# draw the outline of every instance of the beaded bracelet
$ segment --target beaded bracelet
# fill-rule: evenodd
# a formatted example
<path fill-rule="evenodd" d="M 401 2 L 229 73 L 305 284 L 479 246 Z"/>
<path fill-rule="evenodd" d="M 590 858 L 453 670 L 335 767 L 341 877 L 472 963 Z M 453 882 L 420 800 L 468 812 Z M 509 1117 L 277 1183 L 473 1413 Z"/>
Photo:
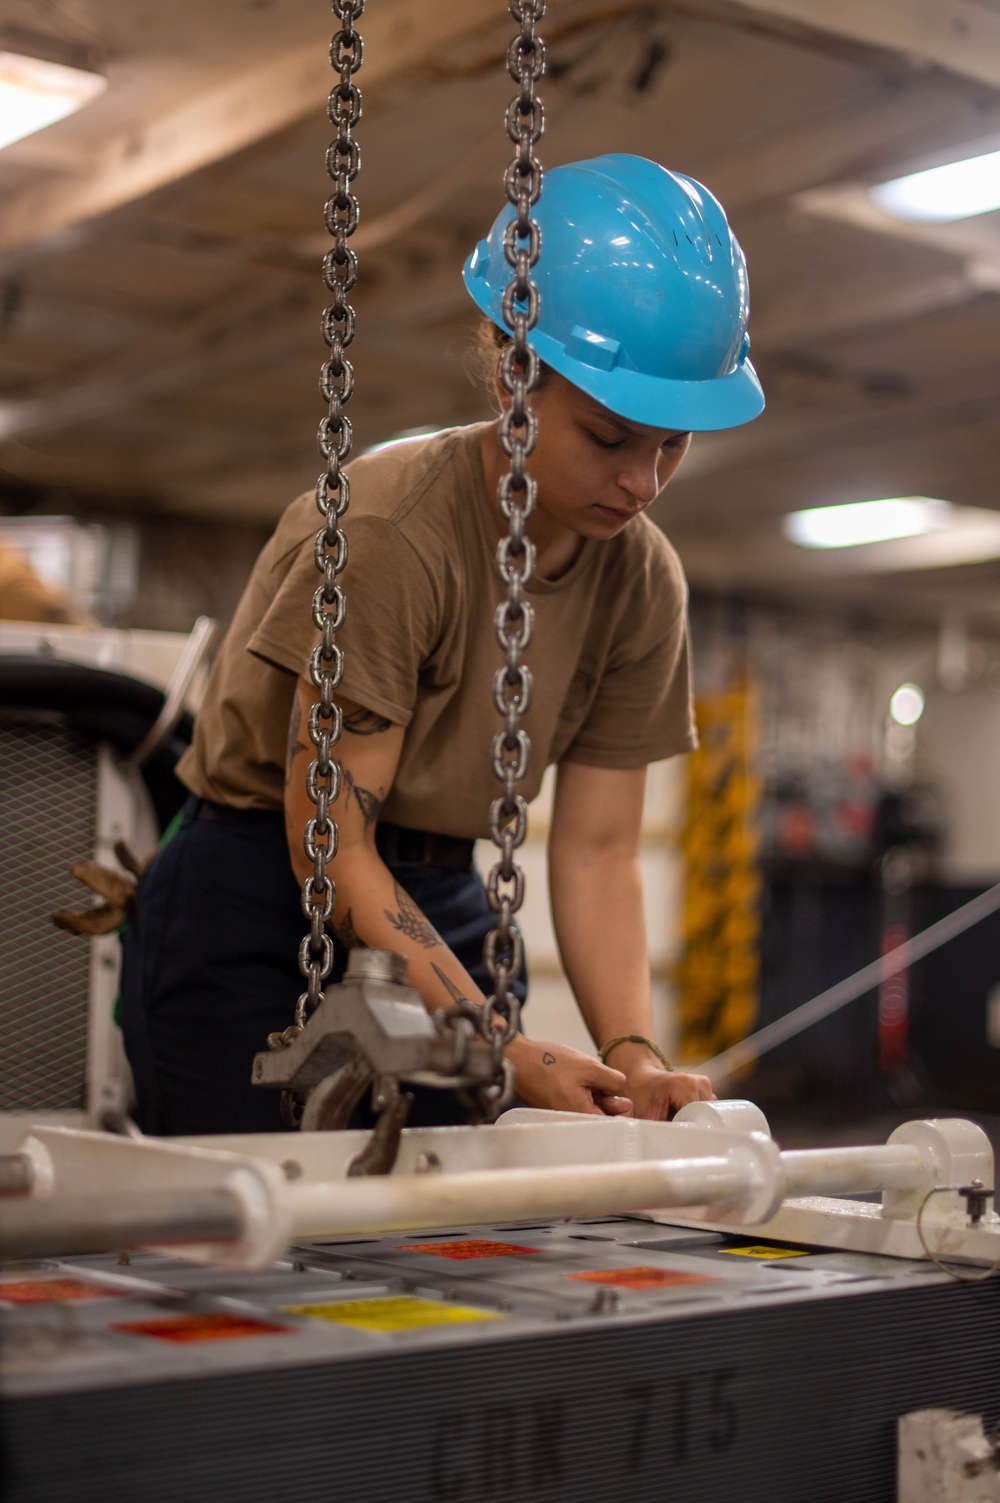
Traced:
<path fill-rule="evenodd" d="M 619 1045 L 626 1042 L 644 1045 L 653 1052 L 665 1070 L 673 1072 L 673 1068 L 655 1041 L 645 1036 L 632 1034 L 615 1037 L 601 1047 L 598 1052 L 602 1062 L 607 1064 L 607 1057 L 611 1051 Z"/>

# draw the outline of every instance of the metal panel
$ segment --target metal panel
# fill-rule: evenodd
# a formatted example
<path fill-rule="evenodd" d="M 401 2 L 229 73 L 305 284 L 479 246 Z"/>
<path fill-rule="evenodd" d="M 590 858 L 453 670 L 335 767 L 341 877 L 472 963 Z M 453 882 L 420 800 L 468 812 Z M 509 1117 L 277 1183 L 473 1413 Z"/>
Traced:
<path fill-rule="evenodd" d="M 80 889 L 67 872 L 72 860 L 93 854 L 97 800 L 97 746 L 53 720 L 5 715 L 0 720 L 0 980 L 0 1111 L 83 1109 L 86 1104 L 86 1076 L 90 950 L 84 939 L 55 930 L 49 915 L 58 908 L 79 902 Z"/>
<path fill-rule="evenodd" d="M 688 1503 L 893 1503 L 896 1418 L 928 1405 L 951 1405 L 995 1416 L 1000 1281 L 957 1287 L 923 1266 L 840 1253 L 837 1271 L 802 1258 L 794 1272 L 732 1256 L 734 1277 L 704 1285 L 703 1302 L 692 1306 L 683 1287 L 636 1297 L 605 1313 L 568 1305 L 554 1293 L 556 1282 L 574 1283 L 581 1265 L 613 1274 L 623 1259 L 683 1273 L 695 1263 L 665 1235 L 651 1248 L 648 1223 L 624 1221 L 470 1232 L 538 1247 L 541 1257 L 512 1259 L 505 1275 L 483 1258 L 481 1277 L 454 1277 L 468 1262 L 418 1274 L 405 1238 L 367 1239 L 299 1250 L 299 1259 L 249 1280 L 139 1254 L 125 1270 L 113 1258 L 81 1259 L 7 1277 L 81 1277 L 131 1285 L 119 1298 L 83 1300 L 60 1308 L 25 1305 L 5 1316 L 7 1382 L 1 1421 L 9 1503 L 173 1503 L 184 1496 L 233 1503 L 405 1500 L 414 1503 L 659 1503 L 669 1497 Z M 434 1330 L 364 1331 L 288 1312 L 295 1280 L 301 1293 L 291 1303 L 408 1295 L 498 1311 L 501 1318 Z M 129 1333 L 129 1320 L 201 1319 L 211 1314 L 284 1323 L 284 1333 L 182 1345 Z M 549 1288 L 528 1289 L 525 1264 L 550 1263 Z"/>

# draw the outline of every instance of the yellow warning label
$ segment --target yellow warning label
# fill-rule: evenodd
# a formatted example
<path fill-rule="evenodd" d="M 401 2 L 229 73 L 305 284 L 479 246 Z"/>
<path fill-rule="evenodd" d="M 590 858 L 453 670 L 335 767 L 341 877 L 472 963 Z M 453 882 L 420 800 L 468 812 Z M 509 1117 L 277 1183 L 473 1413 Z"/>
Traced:
<path fill-rule="evenodd" d="M 720 1248 L 718 1252 L 730 1255 L 743 1256 L 761 1260 L 791 1258 L 810 1255 L 810 1250 L 786 1248 L 769 1245 L 752 1245 L 748 1246 Z"/>
<path fill-rule="evenodd" d="M 369 1299 L 332 1302 L 281 1307 L 284 1313 L 311 1317 L 368 1330 L 392 1332 L 444 1325 L 501 1320 L 506 1318 L 498 1313 L 485 1310 L 410 1296 L 389 1296 Z"/>

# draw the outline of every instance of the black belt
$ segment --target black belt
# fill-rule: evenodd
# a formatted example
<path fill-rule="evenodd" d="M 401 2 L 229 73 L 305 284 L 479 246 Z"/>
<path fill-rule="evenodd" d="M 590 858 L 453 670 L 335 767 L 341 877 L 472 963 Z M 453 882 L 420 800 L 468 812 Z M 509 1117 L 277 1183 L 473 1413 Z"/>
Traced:
<path fill-rule="evenodd" d="M 376 847 L 387 865 L 412 865 L 462 871 L 472 871 L 474 841 L 380 822 L 376 829 Z"/>
<path fill-rule="evenodd" d="M 203 799 L 197 798 L 192 801 L 196 806 L 192 812 L 194 819 L 269 833 L 285 835 L 284 813 L 278 810 L 244 809 Z"/>
<path fill-rule="evenodd" d="M 412 865 L 470 872 L 473 866 L 473 840 L 407 828 L 389 823 L 379 823 L 376 829 L 376 847 L 387 865 Z M 285 828 L 283 812 L 274 810 L 242 809 L 199 798 L 194 814 L 195 819 L 284 835 Z"/>

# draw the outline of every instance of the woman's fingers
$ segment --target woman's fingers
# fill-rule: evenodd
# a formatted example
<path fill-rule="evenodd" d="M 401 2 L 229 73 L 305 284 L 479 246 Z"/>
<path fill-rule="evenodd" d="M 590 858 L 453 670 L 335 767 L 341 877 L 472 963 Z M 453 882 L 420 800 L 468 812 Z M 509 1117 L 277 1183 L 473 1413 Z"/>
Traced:
<path fill-rule="evenodd" d="M 672 1101 L 675 1108 L 693 1101 L 715 1099 L 711 1081 L 707 1076 L 699 1074 L 675 1072 L 673 1078 Z"/>
<path fill-rule="evenodd" d="M 625 1115 L 632 1112 L 632 1103 L 625 1074 L 594 1057 L 568 1046 L 531 1040 L 521 1036 L 509 1047 L 508 1056 L 515 1067 L 516 1090 L 526 1105 L 598 1115 Z"/>
<path fill-rule="evenodd" d="M 625 1094 L 627 1087 L 626 1077 L 621 1071 L 611 1068 L 599 1060 L 583 1057 L 588 1059 L 590 1067 L 587 1073 L 587 1083 L 595 1090 L 604 1095 L 614 1096 Z"/>
<path fill-rule="evenodd" d="M 598 1094 L 596 1098 L 597 1103 L 602 1113 L 611 1116 L 625 1116 L 634 1115 L 633 1104 L 629 1097 L 617 1095 Z"/>

